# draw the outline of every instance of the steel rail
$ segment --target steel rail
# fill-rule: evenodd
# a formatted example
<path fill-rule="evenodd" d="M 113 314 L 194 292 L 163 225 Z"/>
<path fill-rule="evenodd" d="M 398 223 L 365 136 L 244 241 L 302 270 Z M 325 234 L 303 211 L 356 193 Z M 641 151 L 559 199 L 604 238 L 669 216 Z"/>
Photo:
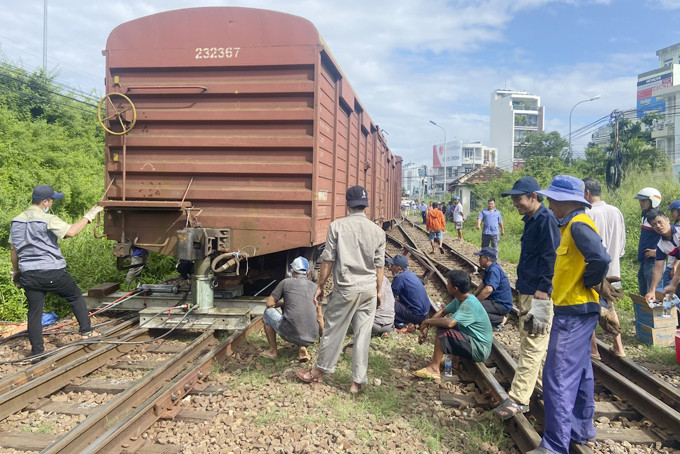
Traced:
<path fill-rule="evenodd" d="M 208 330 L 188 345 L 181 351 L 133 384 L 129 388 L 101 407 L 75 428 L 46 448 L 42 453 L 68 453 L 81 452 L 93 443 L 110 428 L 110 421 L 119 421 L 125 418 L 136 408 L 143 404 L 151 396 L 173 379 L 192 362 L 207 350 L 218 344 L 214 330 Z"/>
<path fill-rule="evenodd" d="M 46 358 L 40 362 L 6 377 L 0 379 L 0 396 L 5 394 L 49 372 L 72 362 L 84 356 L 102 344 L 92 343 L 86 344 L 75 344 L 65 348 L 59 352 Z M 103 333 L 103 337 L 109 337 L 120 334 L 125 331 L 130 329 L 138 323 L 139 318 L 135 317 L 118 325 Z"/>
<path fill-rule="evenodd" d="M 534 449 L 540 444 L 541 437 L 524 414 L 518 413 L 504 422 L 504 426 L 506 431 L 511 437 L 521 451 L 524 452 Z M 497 403 L 503 402 L 508 396 L 506 392 L 483 362 L 476 362 L 462 359 L 461 363 L 480 389 L 487 391 Z M 494 339 L 492 346 L 492 351 L 491 355 L 496 358 L 505 358 L 506 364 L 514 364 L 510 377 L 514 376 L 514 372 L 516 365 L 503 346 L 499 342 Z M 453 254 L 462 258 L 477 269 L 477 265 L 458 253 L 454 250 L 450 249 Z M 444 285 L 446 285 L 446 280 L 441 273 L 437 272 Z M 502 369 L 508 367 L 499 365 Z M 404 230 L 404 235 L 409 237 Z"/>
<path fill-rule="evenodd" d="M 133 349 L 135 344 L 103 344 L 104 346 L 86 354 L 72 362 L 56 368 L 33 380 L 26 383 L 7 393 L 0 396 L 0 421 L 24 408 L 30 402 L 50 394 L 71 383 L 74 378 L 81 377 L 101 367 L 111 360 Z M 131 333 L 123 337 L 119 342 L 150 340 L 148 329 Z"/>
<path fill-rule="evenodd" d="M 603 362 L 630 381 L 675 410 L 680 412 L 680 389 L 671 385 L 657 376 L 628 358 L 621 358 L 615 355 L 605 343 L 597 339 L 598 350 L 602 358 Z"/>
<path fill-rule="evenodd" d="M 169 383 L 141 404 L 123 419 L 110 428 L 87 447 L 83 446 L 81 450 L 69 452 L 80 452 L 84 454 L 89 454 L 101 452 L 114 453 L 130 450 L 133 444 L 141 444 L 143 440 L 141 434 L 160 418 L 172 414 L 180 409 L 178 405 L 183 397 L 195 387 L 199 387 L 213 369 L 213 361 L 223 362 L 233 354 L 233 348 L 245 339 L 250 332 L 261 329 L 262 317 L 258 317 L 245 329 L 235 333 L 214 348 L 177 376 Z"/>
<path fill-rule="evenodd" d="M 680 440 L 680 413 L 664 402 L 660 399 L 652 395 L 646 390 L 631 381 L 631 379 L 598 360 L 593 360 L 593 370 L 595 377 L 603 386 L 611 391 L 621 398 L 631 403 L 635 410 L 660 427 L 666 429 L 676 440 Z M 633 363 L 629 359 L 624 362 Z"/>

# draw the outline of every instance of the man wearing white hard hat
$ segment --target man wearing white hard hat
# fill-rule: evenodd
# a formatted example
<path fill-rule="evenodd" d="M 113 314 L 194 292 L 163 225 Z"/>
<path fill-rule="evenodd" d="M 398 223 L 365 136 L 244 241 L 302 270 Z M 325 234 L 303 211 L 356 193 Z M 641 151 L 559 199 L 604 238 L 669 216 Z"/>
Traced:
<path fill-rule="evenodd" d="M 269 345 L 269 349 L 260 353 L 261 356 L 272 359 L 278 356 L 276 334 L 285 340 L 298 346 L 298 360 L 305 361 L 310 359 L 306 347 L 316 342 L 318 336 L 322 334 L 323 325 L 321 307 L 314 304 L 314 294 L 317 287 L 315 283 L 308 279 L 309 263 L 305 257 L 297 257 L 290 265 L 291 277 L 281 281 L 266 300 L 266 308 L 263 316 L 264 328 Z M 281 308 L 283 312 L 279 312 L 276 308 Z"/>
<path fill-rule="evenodd" d="M 658 243 L 660 239 L 660 235 L 653 230 L 648 220 L 648 215 L 659 207 L 661 200 L 661 194 L 656 188 L 647 187 L 640 190 L 633 198 L 638 200 L 642 211 L 641 224 L 641 230 L 638 249 L 638 261 L 640 264 L 638 272 L 638 286 L 640 295 L 645 295 L 649 289 L 655 264 L 657 242 Z M 656 291 L 662 291 L 662 287 L 659 285 Z"/>

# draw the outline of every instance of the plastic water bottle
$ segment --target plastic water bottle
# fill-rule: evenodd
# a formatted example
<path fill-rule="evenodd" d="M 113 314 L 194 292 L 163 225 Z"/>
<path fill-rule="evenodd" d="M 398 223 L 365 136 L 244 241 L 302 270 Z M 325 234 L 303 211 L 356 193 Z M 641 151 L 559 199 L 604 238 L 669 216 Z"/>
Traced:
<path fill-rule="evenodd" d="M 664 296 L 663 303 L 663 310 L 664 308 L 663 314 L 660 318 L 670 318 L 671 316 L 669 312 L 670 310 L 673 306 L 673 297 L 674 297 L 677 298 L 674 294 L 672 298 L 672 295 L 668 294 Z"/>
<path fill-rule="evenodd" d="M 452 359 L 450 355 L 446 355 L 444 363 L 444 376 L 447 377 L 452 377 L 453 375 L 452 363 Z"/>

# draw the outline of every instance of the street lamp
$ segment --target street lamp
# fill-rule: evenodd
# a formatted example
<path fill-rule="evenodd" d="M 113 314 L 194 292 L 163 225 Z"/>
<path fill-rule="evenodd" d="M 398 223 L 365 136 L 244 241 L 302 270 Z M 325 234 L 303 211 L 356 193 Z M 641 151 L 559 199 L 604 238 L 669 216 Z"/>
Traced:
<path fill-rule="evenodd" d="M 434 125 L 441 129 L 444 133 L 444 161 L 443 165 L 444 171 L 444 182 L 443 191 L 445 195 L 447 193 L 447 189 L 446 185 L 447 181 L 447 166 L 446 168 L 447 162 L 447 145 L 446 130 L 435 122 L 431 120 L 429 122 Z"/>
<path fill-rule="evenodd" d="M 572 108 L 570 112 L 569 121 L 569 162 L 571 162 L 573 158 L 572 141 L 572 114 L 575 107 L 582 103 L 588 102 L 600 99 L 601 95 L 597 95 L 590 98 L 591 99 L 586 99 L 576 103 Z"/>

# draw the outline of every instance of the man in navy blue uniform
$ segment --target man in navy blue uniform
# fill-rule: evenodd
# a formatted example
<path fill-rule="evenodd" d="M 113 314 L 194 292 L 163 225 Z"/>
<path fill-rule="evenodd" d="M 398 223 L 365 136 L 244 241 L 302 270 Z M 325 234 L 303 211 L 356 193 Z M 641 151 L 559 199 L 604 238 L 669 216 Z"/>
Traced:
<path fill-rule="evenodd" d="M 523 413 L 529 410 L 529 405 L 548 346 L 550 322 L 553 316 L 551 296 L 556 250 L 559 245 L 561 236 L 556 219 L 543 203 L 543 196 L 537 193 L 541 189 L 539 184 L 532 176 L 526 176 L 516 181 L 511 189 L 502 193 L 503 197 L 510 196 L 519 214 L 523 216 L 524 227 L 521 242 L 520 258 L 518 263 L 516 287 L 518 292 L 519 326 L 519 338 L 520 346 L 516 369 L 507 398 L 493 413 L 504 420 L 512 417 L 517 413 Z M 547 309 L 546 325 L 540 328 L 532 323 L 534 330 L 530 333 L 524 327 L 529 313 L 533 307 L 542 305 Z"/>
<path fill-rule="evenodd" d="M 504 324 L 507 320 L 506 315 L 512 308 L 513 304 L 510 284 L 506 274 L 497 262 L 497 250 L 490 247 L 485 247 L 473 254 L 479 257 L 479 264 L 485 271 L 482 283 L 476 290 L 475 295 L 482 305 L 488 314 L 491 323 L 495 330 L 503 330 Z"/>
<path fill-rule="evenodd" d="M 399 330 L 413 331 L 417 325 L 427 318 L 431 307 L 429 298 L 422 282 L 412 271 L 408 270 L 408 259 L 404 256 L 400 254 L 392 258 L 385 259 L 394 277 L 392 283 L 392 291 L 394 295 L 395 303 L 394 307 L 395 313 L 394 326 Z"/>

